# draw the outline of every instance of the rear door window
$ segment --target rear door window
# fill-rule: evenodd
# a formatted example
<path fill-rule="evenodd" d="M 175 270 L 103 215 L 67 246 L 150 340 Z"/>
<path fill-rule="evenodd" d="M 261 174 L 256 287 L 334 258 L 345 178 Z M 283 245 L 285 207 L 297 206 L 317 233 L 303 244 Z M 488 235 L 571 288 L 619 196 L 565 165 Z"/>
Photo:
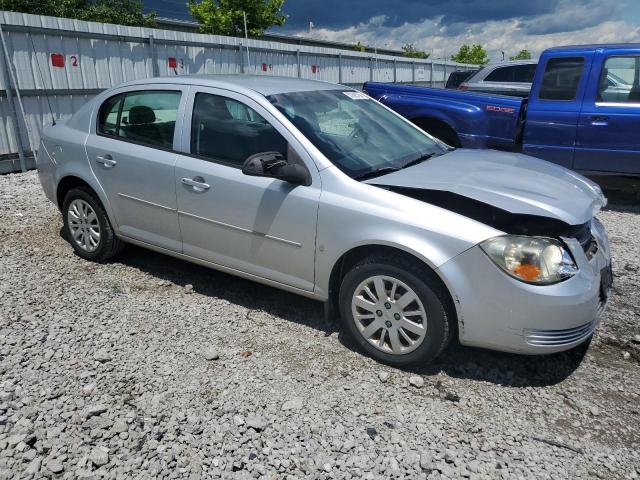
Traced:
<path fill-rule="evenodd" d="M 562 57 L 548 59 L 545 69 L 539 94 L 539 99 L 548 100 L 560 100 L 569 101 L 575 99 L 584 68 L 584 57 Z"/>
<path fill-rule="evenodd" d="M 98 118 L 98 133 L 141 144 L 168 149 L 172 148 L 178 109 L 182 93 L 178 91 L 160 91 L 154 90 L 129 92 L 112 97 L 102 104 Z"/>
<path fill-rule="evenodd" d="M 162 91 L 148 91 L 146 92 L 136 92 L 127 94 L 124 100 L 118 132 L 118 136 L 135 142 L 166 148 L 172 148 L 177 114 L 181 96 L 180 92 Z"/>
<path fill-rule="evenodd" d="M 535 73 L 538 64 L 527 64 L 525 65 L 519 65 L 514 67 L 514 76 L 512 81 L 518 83 L 532 83 Z"/>
<path fill-rule="evenodd" d="M 486 76 L 485 80 L 487 82 L 512 82 L 515 67 L 510 66 L 508 67 L 500 67 L 495 69 L 495 70 Z"/>

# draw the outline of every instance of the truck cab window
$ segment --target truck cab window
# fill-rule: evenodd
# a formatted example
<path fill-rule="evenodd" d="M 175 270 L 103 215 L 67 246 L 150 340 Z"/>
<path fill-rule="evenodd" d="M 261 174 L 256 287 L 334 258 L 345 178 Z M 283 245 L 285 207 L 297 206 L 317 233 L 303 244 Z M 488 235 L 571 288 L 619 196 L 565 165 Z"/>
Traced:
<path fill-rule="evenodd" d="M 546 100 L 560 100 L 569 101 L 575 99 L 584 67 L 584 57 L 560 57 L 558 58 L 551 58 L 546 65 L 539 94 L 539 99 Z"/>

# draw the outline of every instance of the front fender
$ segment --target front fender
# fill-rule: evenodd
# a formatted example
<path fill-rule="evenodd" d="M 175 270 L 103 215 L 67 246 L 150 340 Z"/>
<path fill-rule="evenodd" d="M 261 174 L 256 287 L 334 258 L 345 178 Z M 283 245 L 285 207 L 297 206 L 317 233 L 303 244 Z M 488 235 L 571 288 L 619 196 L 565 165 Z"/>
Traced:
<path fill-rule="evenodd" d="M 463 216 L 444 209 L 382 188 L 352 180 L 335 168 L 323 170 L 323 189 L 318 215 L 316 266 L 316 292 L 320 298 L 328 298 L 330 278 L 333 268 L 344 254 L 357 247 L 376 245 L 396 248 L 413 256 L 435 270 L 452 258 L 482 241 L 500 234 L 497 230 Z"/>

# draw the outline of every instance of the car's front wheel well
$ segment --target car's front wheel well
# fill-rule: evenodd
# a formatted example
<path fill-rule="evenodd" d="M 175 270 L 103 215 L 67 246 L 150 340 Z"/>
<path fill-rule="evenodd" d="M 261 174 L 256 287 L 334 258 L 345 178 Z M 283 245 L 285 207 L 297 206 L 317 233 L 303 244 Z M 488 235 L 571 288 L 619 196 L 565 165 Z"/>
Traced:
<path fill-rule="evenodd" d="M 375 257 L 391 259 L 400 263 L 409 262 L 413 265 L 417 265 L 424 275 L 429 277 L 440 286 L 442 291 L 446 293 L 445 306 L 449 313 L 448 317 L 451 319 L 457 319 L 456 310 L 451 293 L 441 278 L 430 266 L 417 256 L 398 248 L 384 245 L 363 245 L 352 249 L 342 255 L 334 265 L 330 275 L 327 308 L 327 314 L 332 315 L 336 315 L 338 311 L 338 300 L 340 288 L 344 276 L 357 264 L 368 258 Z M 454 335 L 457 335 L 457 321 L 453 321 L 451 326 Z"/>
<path fill-rule="evenodd" d="M 85 181 L 78 177 L 74 176 L 67 176 L 60 180 L 57 187 L 56 194 L 57 205 L 61 210 L 66 195 L 71 189 L 79 187 L 84 187 L 90 189 L 92 192 L 93 190 L 90 185 Z"/>
<path fill-rule="evenodd" d="M 457 132 L 446 122 L 436 118 L 428 117 L 420 117 L 412 119 L 413 123 L 420 128 L 435 137 L 441 140 L 451 146 L 458 148 L 462 146 Z"/>

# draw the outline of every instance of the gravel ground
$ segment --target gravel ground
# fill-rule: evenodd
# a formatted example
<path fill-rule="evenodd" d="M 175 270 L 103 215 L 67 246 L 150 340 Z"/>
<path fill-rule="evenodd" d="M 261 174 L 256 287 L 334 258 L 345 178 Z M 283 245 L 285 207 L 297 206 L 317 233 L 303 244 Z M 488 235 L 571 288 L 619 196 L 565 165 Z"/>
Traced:
<path fill-rule="evenodd" d="M 100 265 L 80 260 L 60 235 L 61 217 L 41 192 L 35 172 L 0 177 L 0 478 L 364 478 L 638 478 L 640 474 L 640 344 L 639 246 L 640 210 L 636 207 L 613 207 L 599 215 L 611 235 L 616 279 L 610 307 L 590 347 L 548 357 L 526 357 L 452 346 L 435 365 L 406 372 L 383 366 L 359 354 L 334 325 L 325 323 L 318 303 L 130 246 L 116 262 Z"/>

